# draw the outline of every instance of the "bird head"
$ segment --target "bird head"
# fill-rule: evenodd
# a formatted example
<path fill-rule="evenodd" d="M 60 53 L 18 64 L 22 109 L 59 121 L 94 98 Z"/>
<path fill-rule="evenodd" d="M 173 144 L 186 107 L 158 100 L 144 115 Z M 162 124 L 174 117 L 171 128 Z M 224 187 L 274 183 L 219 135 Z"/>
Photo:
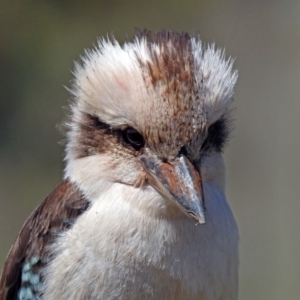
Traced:
<path fill-rule="evenodd" d="M 93 51 L 86 51 L 81 62 L 76 64 L 74 73 L 75 77 L 72 90 L 73 98 L 67 136 L 68 140 L 66 151 L 66 177 L 77 184 L 90 199 L 97 198 L 109 185 L 117 183 L 142 190 L 150 190 L 158 195 L 163 202 L 194 219 L 198 223 L 205 223 L 205 201 L 203 185 L 207 181 L 211 181 L 220 189 L 224 189 L 224 167 L 221 153 L 228 134 L 228 113 L 238 72 L 232 70 L 232 61 L 225 58 L 224 52 L 212 46 L 203 47 L 199 38 L 183 33 L 163 31 L 153 33 L 144 31 L 137 33 L 132 42 L 127 42 L 121 46 L 114 38 L 99 41 L 98 45 Z"/>

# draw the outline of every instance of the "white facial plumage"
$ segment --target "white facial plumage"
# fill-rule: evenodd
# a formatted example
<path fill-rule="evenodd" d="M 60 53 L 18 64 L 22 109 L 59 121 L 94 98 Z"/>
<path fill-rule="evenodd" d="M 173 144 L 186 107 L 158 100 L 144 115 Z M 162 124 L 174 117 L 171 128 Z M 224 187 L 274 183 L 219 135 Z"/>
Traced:
<path fill-rule="evenodd" d="M 115 40 L 100 40 L 96 49 L 87 52 L 80 63 L 76 64 L 72 93 L 75 99 L 72 106 L 72 115 L 68 136 L 66 176 L 79 184 L 86 193 L 97 193 L 97 182 L 101 183 L 106 175 L 108 180 L 130 184 L 138 181 L 142 170 L 131 155 L 124 157 L 126 151 L 111 144 L 99 154 L 83 158 L 79 153 L 82 149 L 82 129 L 87 113 L 94 116 L 115 129 L 134 128 L 145 138 L 148 146 L 155 154 L 164 159 L 173 160 L 184 146 L 192 160 L 199 160 L 202 146 L 207 136 L 208 128 L 221 118 L 224 126 L 218 134 L 222 135 L 220 139 L 226 140 L 228 132 L 228 113 L 237 77 L 237 71 L 232 71 L 232 59 L 225 59 L 225 52 L 212 46 L 203 47 L 198 37 L 192 37 L 164 32 L 156 35 L 150 43 L 148 35 L 139 34 L 133 42 L 127 42 L 122 46 Z M 219 158 L 220 151 L 211 151 L 210 155 L 202 157 L 202 176 L 208 176 L 223 185 L 223 164 Z M 95 164 L 99 164 L 99 168 L 91 167 Z M 119 163 L 115 160 L 120 155 Z"/>

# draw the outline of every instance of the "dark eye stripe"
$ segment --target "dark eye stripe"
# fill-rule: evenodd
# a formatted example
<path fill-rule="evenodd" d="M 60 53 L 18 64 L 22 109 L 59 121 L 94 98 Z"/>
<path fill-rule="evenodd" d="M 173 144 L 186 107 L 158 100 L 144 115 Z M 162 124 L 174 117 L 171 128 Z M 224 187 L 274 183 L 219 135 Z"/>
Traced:
<path fill-rule="evenodd" d="M 89 119 L 89 125 L 95 129 L 99 130 L 103 129 L 101 130 L 110 130 L 110 126 L 102 121 L 97 117 L 92 115 L 87 114 L 86 117 L 88 121 Z"/>
<path fill-rule="evenodd" d="M 100 119 L 97 116 L 86 113 L 87 114 L 83 114 L 79 124 L 80 126 L 80 131 L 78 132 L 77 143 L 73 145 L 75 149 L 76 147 L 77 158 L 80 158 L 97 154 L 98 153 L 103 153 L 117 151 L 116 149 L 121 150 L 125 153 L 129 153 L 136 157 L 139 150 L 143 148 L 145 144 L 144 140 L 141 134 L 134 129 L 129 127 L 124 130 L 116 128 L 112 128 L 111 126 Z"/>
<path fill-rule="evenodd" d="M 203 152 L 214 150 L 221 153 L 228 138 L 229 132 L 227 121 L 225 118 L 222 118 L 217 121 L 209 127 L 207 137 L 202 145 L 201 150 Z"/>

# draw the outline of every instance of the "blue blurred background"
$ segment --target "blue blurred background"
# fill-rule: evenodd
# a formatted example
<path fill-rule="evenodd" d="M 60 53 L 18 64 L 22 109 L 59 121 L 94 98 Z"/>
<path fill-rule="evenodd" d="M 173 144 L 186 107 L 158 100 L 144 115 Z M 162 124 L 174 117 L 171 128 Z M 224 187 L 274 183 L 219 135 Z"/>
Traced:
<path fill-rule="evenodd" d="M 169 0 L 85 1 L 67 0 L 53 1 L 1 0 L 0 5 L 0 269 L 10 247 L 27 216 L 60 181 L 63 171 L 63 147 L 57 143 L 63 138 L 55 126 L 62 121 L 64 113 L 62 107 L 67 106 L 69 95 L 64 86 L 69 86 L 73 65 L 85 48 L 91 48 L 99 37 L 111 32 L 122 42 L 126 36 L 132 37 L 135 27 L 153 29 L 167 29 L 192 32 L 199 31 L 205 43 L 215 42 L 219 47 L 225 47 L 227 54 L 235 58 L 235 65 L 240 75 L 236 90 L 234 108 L 235 128 L 231 142 L 225 153 L 228 167 L 227 195 L 240 228 L 240 300 L 300 299 L 300 218 L 299 183 L 300 165 L 298 156 L 300 143 L 299 126 L 300 103 L 299 99 L 300 73 L 300 2 L 293 0 L 282 1 L 234 0 L 221 1 Z"/>

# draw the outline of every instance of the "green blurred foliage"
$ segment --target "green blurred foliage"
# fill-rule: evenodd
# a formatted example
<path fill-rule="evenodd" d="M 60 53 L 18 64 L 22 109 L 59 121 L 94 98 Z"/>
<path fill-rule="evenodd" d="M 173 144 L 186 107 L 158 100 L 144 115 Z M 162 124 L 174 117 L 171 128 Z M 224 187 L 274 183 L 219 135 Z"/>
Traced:
<path fill-rule="evenodd" d="M 199 31 L 203 40 L 226 48 L 227 53 L 236 58 L 236 63 L 240 76 L 237 87 L 234 115 L 236 128 L 226 154 L 228 169 L 228 197 L 239 224 L 241 238 L 240 299 L 249 300 L 299 299 L 300 291 L 299 279 L 300 271 L 299 199 L 300 189 L 298 178 L 300 167 L 298 156 L 300 141 L 299 135 L 300 29 L 300 2 L 295 0 L 281 1 L 248 1 L 244 0 L 212 1 L 181 0 L 151 1 L 138 0 L 83 1 L 69 0 L 51 1 L 1 0 L 0 5 L 0 254 L 0 265 L 2 265 L 10 246 L 28 215 L 59 182 L 63 172 L 63 147 L 58 144 L 63 137 L 56 128 L 63 118 L 63 107 L 67 106 L 69 95 L 64 86 L 70 86 L 71 74 L 74 60 L 78 60 L 84 49 L 93 47 L 98 38 L 113 32 L 119 41 L 132 36 L 135 27 L 155 30 L 163 28 L 191 32 Z"/>

